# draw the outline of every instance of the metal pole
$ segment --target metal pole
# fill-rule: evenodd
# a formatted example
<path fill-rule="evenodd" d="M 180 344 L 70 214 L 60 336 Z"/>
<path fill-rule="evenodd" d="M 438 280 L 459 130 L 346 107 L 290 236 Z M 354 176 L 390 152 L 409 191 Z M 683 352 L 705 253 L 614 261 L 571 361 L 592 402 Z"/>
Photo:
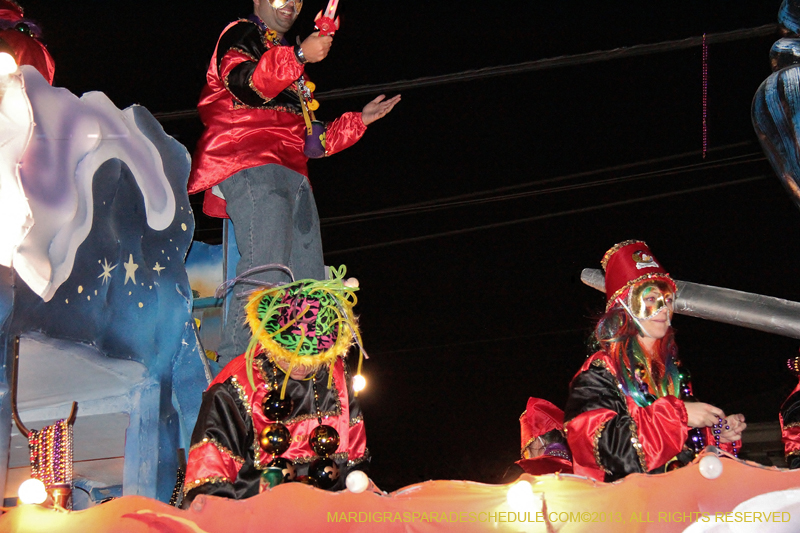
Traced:
<path fill-rule="evenodd" d="M 762 331 L 800 340 L 800 303 L 778 298 L 724 288 L 675 280 L 678 290 L 675 302 L 675 313 Z M 605 293 L 604 274 L 598 269 L 583 269 L 581 279 L 585 284 Z"/>

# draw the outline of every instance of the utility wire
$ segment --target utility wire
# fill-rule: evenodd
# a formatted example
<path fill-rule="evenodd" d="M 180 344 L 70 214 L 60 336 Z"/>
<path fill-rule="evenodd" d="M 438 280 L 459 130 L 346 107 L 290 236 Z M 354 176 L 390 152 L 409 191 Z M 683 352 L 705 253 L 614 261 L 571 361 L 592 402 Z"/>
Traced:
<path fill-rule="evenodd" d="M 703 36 L 682 39 L 604 50 L 537 60 L 503 66 L 489 67 L 445 75 L 425 77 L 382 84 L 364 85 L 321 92 L 315 95 L 318 99 L 332 100 L 341 98 L 439 85 L 535 71 L 559 67 L 581 65 L 630 57 L 640 56 L 701 46 L 704 40 Z M 778 29 L 778 24 L 768 24 L 763 26 L 705 35 L 706 44 L 722 43 L 770 35 L 774 35 Z"/>
<path fill-rule="evenodd" d="M 402 244 L 406 244 L 439 238 L 447 237 L 489 229 L 494 229 L 507 226 L 559 217 L 569 215 L 580 214 L 610 208 L 686 194 L 748 183 L 766 179 L 771 176 L 761 175 L 753 177 L 685 189 L 613 202 L 530 217 L 520 218 L 502 222 L 465 228 L 426 235 L 377 243 L 327 252 L 325 252 L 325 256 L 382 248 Z"/>
<path fill-rule="evenodd" d="M 481 191 L 414 203 L 356 214 L 337 217 L 321 218 L 321 225 L 327 228 L 349 223 L 374 220 L 416 212 L 424 212 L 458 206 L 460 201 L 472 198 L 482 198 L 475 203 L 497 201 L 495 198 L 503 199 L 555 192 L 557 188 L 534 191 L 517 195 L 495 196 L 490 195 L 545 184 L 556 183 L 604 173 L 630 169 L 637 167 L 700 155 L 700 150 L 618 165 L 596 170 L 582 172 Z M 719 160 L 665 169 L 635 175 L 629 178 L 641 176 L 672 175 L 694 170 L 694 167 L 702 167 L 708 165 L 748 157 L 756 153 L 748 153 Z M 709 152 L 723 151 L 753 145 L 753 141 L 744 141 L 710 149 Z M 218 233 L 220 228 L 195 228 L 195 235 Z M 584 188 L 583 183 L 574 188 Z M 761 157 L 751 161 L 757 161 L 765 159 Z M 595 181 L 585 186 L 591 186 Z"/>
<path fill-rule="evenodd" d="M 636 174 L 608 180 L 595 180 L 591 182 L 513 194 L 501 195 L 506 192 L 537 186 L 577 179 L 595 175 L 623 170 L 700 155 L 700 150 L 689 152 L 607 167 L 600 169 L 581 172 L 502 187 L 419 202 L 361 213 L 320 219 L 320 224 L 327 228 L 353 223 L 375 220 L 415 213 L 422 213 L 465 205 L 487 203 L 590 187 L 618 181 L 682 174 L 696 170 L 705 170 L 733 164 L 741 164 L 764 160 L 763 156 L 746 161 L 735 161 L 758 154 L 754 152 L 712 161 L 703 162 Z M 753 141 L 744 141 L 710 149 L 709 153 L 752 145 Z M 197 228 L 194 233 L 198 235 L 219 232 L 219 228 Z M 470 202 L 471 197 L 479 200 Z"/>
<path fill-rule="evenodd" d="M 370 351 L 370 354 L 380 356 L 392 354 L 409 353 L 433 350 L 437 350 L 445 348 L 459 347 L 482 344 L 501 342 L 505 342 L 513 340 L 526 339 L 545 336 L 570 334 L 578 332 L 586 332 L 589 328 L 571 328 L 573 329 L 554 330 L 521 335 L 482 339 L 435 345 L 421 346 L 417 346 L 410 348 L 382 351 L 380 352 Z"/>
<path fill-rule="evenodd" d="M 682 39 L 649 44 L 644 44 L 592 52 L 554 57 L 508 65 L 481 68 L 443 75 L 424 77 L 381 84 L 363 85 L 315 93 L 317 100 L 331 100 L 416 88 L 428 87 L 459 82 L 463 82 L 561 67 L 580 65 L 678 50 L 703 45 L 703 36 Z M 778 31 L 778 24 L 769 24 L 761 26 L 705 35 L 706 43 L 715 44 L 772 35 Z M 168 112 L 154 113 L 154 117 L 161 122 L 180 120 L 197 117 L 197 109 Z"/>
<path fill-rule="evenodd" d="M 662 163 L 694 156 L 702 155 L 701 149 L 647 160 L 607 167 L 600 169 L 579 172 L 557 177 L 512 185 L 486 190 L 408 204 L 395 208 L 389 208 L 362 213 L 358 215 L 344 215 L 340 217 L 328 217 L 321 221 L 336 221 L 351 216 L 362 216 L 383 213 L 393 209 L 406 209 L 414 207 L 433 205 L 440 203 L 484 196 L 491 194 L 527 188 L 533 186 L 571 180 L 603 173 L 621 171 L 640 166 Z M 709 149 L 709 153 L 742 147 L 755 144 L 751 141 L 740 142 Z"/>
<path fill-rule="evenodd" d="M 436 211 L 446 209 L 506 201 L 548 194 L 578 190 L 613 184 L 660 177 L 671 176 L 696 171 L 703 171 L 767 160 L 763 154 L 756 152 L 723 159 L 712 162 L 706 162 L 612 178 L 603 179 L 524 192 L 491 196 L 470 200 L 442 201 L 422 206 L 401 206 L 379 211 L 321 219 L 321 223 L 327 227 L 332 227 L 341 225 Z M 556 181 L 561 178 L 551 178 Z"/>

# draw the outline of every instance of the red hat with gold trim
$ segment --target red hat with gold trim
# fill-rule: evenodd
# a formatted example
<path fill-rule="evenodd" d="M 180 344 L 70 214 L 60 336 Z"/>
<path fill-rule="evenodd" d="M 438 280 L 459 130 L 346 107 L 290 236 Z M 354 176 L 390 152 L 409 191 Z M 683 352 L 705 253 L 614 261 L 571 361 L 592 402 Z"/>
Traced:
<path fill-rule="evenodd" d="M 618 297 L 623 295 L 629 288 L 644 281 L 657 280 L 662 280 L 668 283 L 672 288 L 673 292 L 677 292 L 677 288 L 671 277 L 655 258 L 645 242 L 636 240 L 630 240 L 617 244 L 606 252 L 601 262 L 602 267 L 605 271 L 605 286 L 607 298 L 606 310 L 610 309 Z"/>
<path fill-rule="evenodd" d="M 549 432 L 555 429 L 563 430 L 563 423 L 564 415 L 563 411 L 547 400 L 530 397 L 527 403 L 526 411 L 520 416 L 521 438 L 521 451 L 523 452 L 536 438 Z"/>

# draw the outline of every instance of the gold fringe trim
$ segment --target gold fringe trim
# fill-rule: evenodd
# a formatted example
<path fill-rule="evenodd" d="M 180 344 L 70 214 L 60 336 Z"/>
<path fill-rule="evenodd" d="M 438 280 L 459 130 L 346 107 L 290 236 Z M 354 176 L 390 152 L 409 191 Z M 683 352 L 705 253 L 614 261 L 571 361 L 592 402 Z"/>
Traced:
<path fill-rule="evenodd" d="M 184 485 L 184 495 L 188 494 L 192 490 L 202 485 L 208 484 L 212 484 L 233 483 L 230 479 L 225 477 L 219 476 L 210 476 L 210 477 L 199 479 L 189 482 Z"/>
<path fill-rule="evenodd" d="M 349 427 L 352 427 L 360 423 L 363 423 L 363 415 L 358 415 L 358 416 L 351 418 L 349 422 Z"/>
<path fill-rule="evenodd" d="M 539 437 L 537 436 L 533 436 L 535 437 L 530 438 L 521 449 L 520 452 L 520 457 L 524 459 L 524 453 L 527 448 Z"/>
<path fill-rule="evenodd" d="M 364 454 L 361 457 L 351 460 L 350 459 L 347 463 L 348 468 L 362 463 L 370 458 L 370 453 L 368 448 L 365 448 Z"/>
<path fill-rule="evenodd" d="M 235 375 L 231 377 L 231 382 L 238 395 L 244 406 L 248 415 L 252 416 L 252 408 L 250 400 L 245 390 L 243 385 L 239 382 Z"/>
<path fill-rule="evenodd" d="M 190 447 L 189 453 L 208 444 L 212 444 L 220 453 L 230 458 L 240 467 L 244 465 L 245 459 L 235 454 L 229 449 L 221 444 L 213 438 L 206 437 L 199 442 Z"/>
<path fill-rule="evenodd" d="M 793 428 L 798 427 L 800 427 L 800 422 L 791 422 L 793 423 L 785 424 L 783 428 L 784 430 Z"/>
<path fill-rule="evenodd" d="M 606 270 L 608 262 L 613 254 L 614 254 L 622 248 L 629 245 L 640 243 L 649 248 L 644 241 L 633 239 L 635 240 L 629 240 L 616 244 L 605 253 L 601 261 L 601 265 L 604 271 Z"/>
<path fill-rule="evenodd" d="M 605 428 L 606 424 L 604 421 L 595 431 L 593 437 L 593 451 L 595 460 L 597 465 L 604 470 L 607 474 L 611 475 L 613 473 L 605 467 L 601 461 L 599 453 L 599 441 L 601 434 Z"/>
<path fill-rule="evenodd" d="M 640 465 L 644 473 L 648 472 L 645 453 L 644 455 L 643 447 L 639 440 L 638 435 L 638 428 L 631 415 L 630 429 L 632 434 L 631 443 L 637 453 Z"/>
<path fill-rule="evenodd" d="M 308 464 L 318 459 L 321 459 L 321 457 L 317 455 L 300 457 L 293 460 L 293 464 Z M 340 452 L 327 456 L 336 461 L 343 461 L 348 460 L 349 456 L 348 452 Z"/>

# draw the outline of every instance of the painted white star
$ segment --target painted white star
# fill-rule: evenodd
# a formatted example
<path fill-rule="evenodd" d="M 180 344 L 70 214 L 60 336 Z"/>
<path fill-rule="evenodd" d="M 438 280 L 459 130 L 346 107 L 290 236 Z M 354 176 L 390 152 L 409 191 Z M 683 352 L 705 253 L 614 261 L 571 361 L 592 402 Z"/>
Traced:
<path fill-rule="evenodd" d="M 155 267 L 154 265 L 153 270 L 157 272 L 160 277 L 160 275 L 161 271 L 165 269 L 165 267 L 160 266 L 158 262 L 156 262 Z"/>
<path fill-rule="evenodd" d="M 102 266 L 103 272 L 97 277 L 102 279 L 103 286 L 105 283 L 110 281 L 111 277 L 111 271 L 119 265 L 110 265 L 104 257 L 104 261 Z"/>
<path fill-rule="evenodd" d="M 133 262 L 133 257 L 130 253 L 128 262 L 123 264 L 125 269 L 126 273 L 124 284 L 125 286 L 130 278 L 133 282 L 135 286 L 136 283 L 135 276 L 135 272 L 138 268 L 138 265 Z"/>

